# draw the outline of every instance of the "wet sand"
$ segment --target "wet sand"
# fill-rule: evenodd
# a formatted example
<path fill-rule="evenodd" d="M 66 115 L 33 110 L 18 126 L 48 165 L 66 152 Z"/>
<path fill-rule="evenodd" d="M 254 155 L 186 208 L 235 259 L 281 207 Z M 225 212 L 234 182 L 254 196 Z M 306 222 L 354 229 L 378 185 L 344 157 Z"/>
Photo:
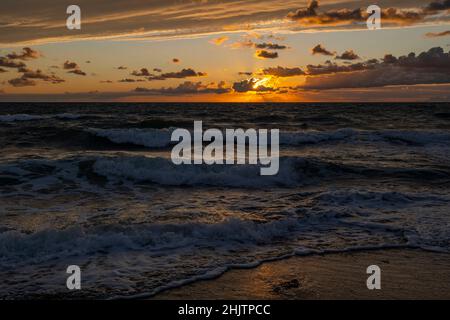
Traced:
<path fill-rule="evenodd" d="M 254 269 L 240 269 L 230 270 L 217 279 L 201 281 L 163 292 L 152 299 L 450 299 L 450 254 L 444 254 L 412 249 L 392 249 L 386 250 L 360 251 L 322 255 L 300 256 L 273 262 L 265 263 Z M 381 290 L 368 290 L 366 283 L 367 279 L 366 268 L 371 265 L 378 265 L 381 269 Z"/>

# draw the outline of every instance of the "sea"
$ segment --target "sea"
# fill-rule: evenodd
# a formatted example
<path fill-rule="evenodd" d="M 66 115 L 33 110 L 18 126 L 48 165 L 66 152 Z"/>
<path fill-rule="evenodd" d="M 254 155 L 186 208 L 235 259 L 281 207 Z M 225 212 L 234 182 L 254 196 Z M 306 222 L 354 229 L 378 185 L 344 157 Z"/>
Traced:
<path fill-rule="evenodd" d="M 0 103 L 0 299 L 49 298 L 81 298 L 92 299 L 149 298 L 163 291 L 197 281 L 215 278 L 233 268 L 253 268 L 264 262 L 291 257 L 387 248 L 415 248 L 450 254 L 450 103 L 444 103 L 218 103 Z M 280 129 L 280 166 L 278 175 L 261 177 L 259 165 L 174 165 L 170 158 L 172 147 L 171 134 L 177 127 L 192 130 L 194 121 L 202 121 L 205 128 L 234 129 Z M 70 265 L 79 266 L 81 271 L 81 290 L 69 291 L 66 285 Z"/>

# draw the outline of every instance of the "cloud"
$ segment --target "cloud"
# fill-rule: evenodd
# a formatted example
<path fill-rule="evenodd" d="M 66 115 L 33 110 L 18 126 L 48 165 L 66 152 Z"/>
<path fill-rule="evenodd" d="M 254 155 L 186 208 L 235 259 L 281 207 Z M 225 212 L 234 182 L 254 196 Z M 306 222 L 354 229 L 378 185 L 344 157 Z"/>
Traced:
<path fill-rule="evenodd" d="M 0 73 L 4 73 L 8 72 L 8 71 L 2 68 L 0 68 Z"/>
<path fill-rule="evenodd" d="M 81 70 L 79 68 L 78 64 L 74 62 L 69 62 L 71 61 L 66 60 L 63 65 L 63 69 L 67 70 L 71 70 L 66 73 L 69 73 L 82 76 L 86 76 L 87 74 Z"/>
<path fill-rule="evenodd" d="M 26 78 L 20 77 L 22 78 L 17 78 L 9 80 L 8 83 L 14 87 L 23 87 L 32 86 L 36 86 L 37 83 L 34 81 Z"/>
<path fill-rule="evenodd" d="M 63 69 L 67 70 L 74 69 L 78 68 L 78 64 L 74 62 L 71 62 L 67 60 L 68 61 L 65 61 L 63 65 Z"/>
<path fill-rule="evenodd" d="M 432 2 L 425 7 L 425 10 L 433 12 L 437 11 L 441 11 L 450 9 L 450 0 L 445 0 L 441 2 L 438 2 L 440 1 Z"/>
<path fill-rule="evenodd" d="M 215 38 L 211 40 L 210 39 L 210 43 L 214 44 L 218 46 L 222 45 L 225 42 L 229 40 L 229 37 L 227 36 L 220 36 L 222 37 Z"/>
<path fill-rule="evenodd" d="M 240 75 L 250 76 L 254 73 L 252 72 L 238 72 L 238 75 Z"/>
<path fill-rule="evenodd" d="M 425 36 L 429 38 L 442 37 L 450 35 L 450 30 L 446 31 L 445 31 L 437 33 L 429 32 L 431 33 L 426 33 Z"/>
<path fill-rule="evenodd" d="M 81 70 L 79 69 L 73 69 L 75 70 L 71 70 L 67 72 L 69 73 L 82 76 L 86 76 L 87 74 Z"/>
<path fill-rule="evenodd" d="M 158 68 L 154 68 L 153 71 L 156 72 L 161 73 L 162 71 L 162 69 Z"/>
<path fill-rule="evenodd" d="M 118 80 L 119 83 L 128 83 L 139 82 L 143 82 L 146 80 L 140 79 L 134 79 L 126 78 L 124 79 Z"/>
<path fill-rule="evenodd" d="M 326 49 L 320 44 L 319 44 L 310 50 L 313 55 L 319 54 L 329 56 L 334 56 L 335 53 L 332 52 Z"/>
<path fill-rule="evenodd" d="M 258 43 L 260 44 L 255 44 L 255 48 L 260 49 L 280 50 L 288 49 L 287 48 L 287 46 L 283 45 L 281 45 L 273 43 Z"/>
<path fill-rule="evenodd" d="M 336 56 L 336 59 L 343 60 L 356 60 L 361 58 L 352 50 L 348 50 L 343 53 L 343 54 Z"/>
<path fill-rule="evenodd" d="M 262 85 L 257 85 L 260 80 L 255 78 L 239 81 L 234 83 L 232 87 L 234 91 L 238 93 L 255 92 L 271 92 L 276 91 L 276 89 Z"/>
<path fill-rule="evenodd" d="M 59 83 L 65 82 L 66 81 L 62 79 L 53 74 L 49 75 L 44 73 L 40 70 L 39 69 L 35 71 L 26 69 L 27 70 L 22 70 L 23 72 L 22 78 L 29 79 L 37 79 L 56 84 Z"/>
<path fill-rule="evenodd" d="M 4 57 L 0 57 L 0 67 L 15 68 L 19 68 L 26 67 L 26 65 L 22 62 L 17 62 Z"/>
<path fill-rule="evenodd" d="M 116 68 L 119 70 L 127 70 L 127 67 L 123 66 L 120 66 Z"/>
<path fill-rule="evenodd" d="M 297 10 L 296 12 L 292 12 L 287 15 L 289 19 L 293 20 L 305 25 L 319 25 L 328 24 L 332 25 L 342 23 L 347 23 L 357 21 L 362 21 L 363 17 L 360 9 L 348 9 L 332 10 L 322 13 L 318 13 L 317 10 L 319 7 L 319 2 L 315 0 L 312 0 L 306 8 L 302 8 Z"/>
<path fill-rule="evenodd" d="M 103 80 L 99 82 L 102 83 L 107 83 L 110 84 L 114 82 L 111 80 Z"/>
<path fill-rule="evenodd" d="M 147 68 L 142 68 L 138 71 L 136 71 L 136 70 L 131 73 L 131 75 L 141 77 L 145 76 L 149 77 L 153 75 L 149 72 Z"/>
<path fill-rule="evenodd" d="M 24 47 L 26 48 L 23 48 L 21 53 L 17 53 L 13 52 L 13 53 L 7 55 L 7 58 L 14 60 L 16 59 L 20 60 L 24 60 L 35 59 L 39 58 L 41 55 L 39 52 L 32 49 L 28 47 Z"/>
<path fill-rule="evenodd" d="M 279 56 L 277 52 L 272 52 L 264 50 L 257 50 L 255 53 L 255 57 L 261 59 L 274 59 L 279 57 L 277 56 Z"/>
<path fill-rule="evenodd" d="M 319 6 L 319 2 L 315 0 L 310 2 L 308 6 L 300 9 L 294 12 L 290 12 L 287 16 L 288 19 L 295 21 L 304 26 L 319 26 L 330 25 L 330 26 L 361 23 L 366 21 L 369 15 L 364 8 L 349 9 L 345 8 L 337 10 L 330 10 L 322 12 L 318 12 Z M 423 9 L 410 10 L 393 8 L 386 8 L 381 11 L 383 21 L 401 25 L 410 24 L 423 20 L 426 15 Z"/>
<path fill-rule="evenodd" d="M 180 59 L 176 58 L 174 58 L 173 57 L 172 62 L 176 64 L 179 63 L 180 63 Z"/>
<path fill-rule="evenodd" d="M 152 75 L 147 78 L 149 81 L 158 80 L 175 79 L 179 79 L 191 77 L 202 77 L 207 76 L 207 73 L 202 72 L 198 72 L 194 70 L 191 68 L 187 68 L 177 72 L 173 72 L 163 73 L 159 75 Z"/>
<path fill-rule="evenodd" d="M 316 11 L 319 7 L 319 5 L 318 1 L 314 0 L 309 3 L 307 7 L 299 9 L 295 12 L 290 12 L 288 15 L 289 18 L 293 20 L 298 20 L 306 18 L 314 17 L 318 16 Z"/>
<path fill-rule="evenodd" d="M 5 48 L 20 44 L 27 45 L 91 39 L 100 40 L 111 39 L 128 40 L 171 39 L 181 37 L 192 37 L 210 35 L 230 31 L 240 31 L 260 33 L 277 28 L 289 30 L 298 28 L 298 24 L 293 24 L 291 20 L 310 26 L 307 20 L 318 20 L 320 26 L 346 23 L 342 19 L 353 11 L 358 15 L 366 16 L 365 9 L 346 9 L 336 10 L 340 4 L 361 4 L 368 5 L 367 1 L 330 0 L 324 1 L 322 6 L 318 9 L 318 3 L 298 10 L 299 4 L 307 1 L 293 0 L 280 1 L 266 0 L 208 0 L 194 0 L 190 1 L 172 0 L 133 1 L 125 0 L 76 0 L 79 6 L 88 10 L 89 15 L 83 17 L 83 32 L 68 32 L 61 14 L 61 7 L 54 5 L 54 0 L 45 0 L 37 1 L 27 0 L 25 9 L 23 1 L 3 1 L 0 16 L 1 23 L 0 44 Z M 420 0 L 402 0 L 400 3 L 403 8 L 415 8 Z M 400 11 L 418 12 L 422 14 L 420 9 L 405 9 Z M 444 21 L 445 17 L 437 17 L 436 20 Z M 291 17 L 290 20 L 282 19 L 287 16 Z M 383 0 L 380 5 L 389 1 Z M 349 18 L 354 22 L 354 17 Z"/>
<path fill-rule="evenodd" d="M 277 66 L 279 67 L 273 67 L 264 69 L 261 71 L 263 75 L 269 75 L 279 77 L 291 77 L 305 75 L 305 73 L 302 69 L 297 67 L 293 68 L 288 68 Z"/>
<path fill-rule="evenodd" d="M 373 69 L 376 65 L 372 62 L 358 63 L 347 65 L 339 65 L 328 61 L 324 64 L 316 65 L 307 65 L 306 69 L 306 73 L 311 76 L 338 73 L 343 73 L 359 71 Z"/>
<path fill-rule="evenodd" d="M 139 87 L 135 89 L 135 92 L 152 94 L 159 95 L 181 95 L 204 94 L 222 94 L 229 93 L 232 89 L 226 87 L 224 82 L 222 81 L 218 83 L 203 84 L 202 82 L 195 82 L 187 81 L 175 87 L 164 88 L 158 89 L 151 89 L 143 88 Z"/>
<path fill-rule="evenodd" d="M 269 42 L 257 43 L 249 39 L 243 39 L 245 40 L 238 41 L 231 44 L 230 47 L 233 49 L 249 48 L 252 49 L 262 49 L 277 50 L 281 50 L 288 49 L 288 47 L 284 45 Z"/>
<path fill-rule="evenodd" d="M 446 53 L 441 47 L 435 47 L 418 55 L 411 53 L 406 56 L 395 57 L 389 54 L 379 61 L 372 60 L 368 62 L 342 66 L 330 63 L 324 65 L 314 66 L 307 66 L 307 75 L 305 84 L 301 86 L 304 89 L 328 89 L 351 88 L 362 88 L 379 87 L 397 85 L 450 84 L 450 52 Z"/>

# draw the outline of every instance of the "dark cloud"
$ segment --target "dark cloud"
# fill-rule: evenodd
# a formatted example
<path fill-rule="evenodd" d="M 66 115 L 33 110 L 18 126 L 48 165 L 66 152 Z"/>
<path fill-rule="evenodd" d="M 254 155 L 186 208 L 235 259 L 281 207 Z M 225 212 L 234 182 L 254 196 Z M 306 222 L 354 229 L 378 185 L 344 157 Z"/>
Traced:
<path fill-rule="evenodd" d="M 22 68 L 26 66 L 23 62 L 17 62 L 9 59 L 5 57 L 0 57 L 0 67 L 15 68 Z"/>
<path fill-rule="evenodd" d="M 439 1 L 433 2 L 432 2 L 425 7 L 425 10 L 433 12 L 436 11 L 441 11 L 450 9 L 450 0 L 445 0 L 440 2 Z"/>
<path fill-rule="evenodd" d="M 123 66 L 120 66 L 116 68 L 119 70 L 127 70 L 127 67 Z"/>
<path fill-rule="evenodd" d="M 313 24 L 332 24 L 345 23 L 357 21 L 362 21 L 363 17 L 360 9 L 350 9 L 332 10 L 322 13 L 318 13 L 317 10 L 319 7 L 319 2 L 314 0 L 310 2 L 308 6 L 305 8 L 300 9 L 295 12 L 289 13 L 287 17 L 292 20 L 297 21 L 301 23 L 306 25 Z"/>
<path fill-rule="evenodd" d="M 118 82 L 123 83 L 128 83 L 139 82 L 143 82 L 146 80 L 140 79 L 134 79 L 127 78 L 119 80 L 118 81 Z"/>
<path fill-rule="evenodd" d="M 110 80 L 103 80 L 99 82 L 102 83 L 109 83 L 109 84 L 114 82 Z"/>
<path fill-rule="evenodd" d="M 345 8 L 337 10 L 330 10 L 323 12 L 318 12 L 319 6 L 319 2 L 314 0 L 306 7 L 290 13 L 286 16 L 291 20 L 296 21 L 305 26 L 314 25 L 336 25 L 360 23 L 365 22 L 369 15 L 364 8 L 349 9 Z M 384 8 L 381 13 L 383 21 L 398 24 L 409 24 L 420 21 L 425 18 L 426 15 L 422 9 L 414 10 L 402 10 L 395 8 Z"/>
<path fill-rule="evenodd" d="M 247 48 L 256 49 L 281 50 L 284 50 L 289 48 L 285 45 L 269 42 L 256 43 L 249 39 L 244 39 L 233 43 L 229 46 L 233 49 Z M 263 36 L 257 35 L 258 39 L 259 39 Z"/>
<path fill-rule="evenodd" d="M 429 38 L 440 37 L 442 37 L 450 35 L 450 30 L 446 31 L 445 31 L 437 33 L 433 33 L 431 32 L 426 34 L 425 36 Z"/>
<path fill-rule="evenodd" d="M 371 60 L 370 62 L 360 63 L 342 66 L 330 63 L 324 65 L 307 67 L 307 72 L 310 77 L 307 77 L 305 84 L 301 88 L 308 89 L 326 89 L 380 87 L 395 85 L 444 84 L 450 83 L 450 52 L 445 53 L 443 49 L 438 46 L 418 55 L 411 53 L 405 56 L 395 57 L 389 54 L 380 61 Z"/>
<path fill-rule="evenodd" d="M 152 75 L 148 70 L 147 68 L 142 68 L 138 71 L 136 71 L 136 70 L 131 73 L 131 75 L 141 77 L 145 76 L 148 77 L 152 76 Z"/>
<path fill-rule="evenodd" d="M 269 75 L 279 77 L 291 77 L 305 75 L 305 73 L 302 69 L 297 67 L 293 68 L 288 68 L 277 66 L 279 67 L 275 67 L 267 68 L 262 70 L 262 74 L 267 75 Z"/>
<path fill-rule="evenodd" d="M 255 48 L 260 49 L 278 50 L 282 50 L 287 49 L 287 46 L 283 45 L 276 44 L 274 43 L 258 43 L 260 44 L 255 44 Z"/>
<path fill-rule="evenodd" d="M 382 10 L 381 14 L 383 21 L 386 21 L 394 23 L 403 24 L 411 24 L 420 21 L 424 19 L 426 15 L 423 10 L 414 11 L 400 10 L 396 8 L 388 8 Z"/>
<path fill-rule="evenodd" d="M 154 68 L 153 71 L 159 73 L 163 72 L 162 71 L 162 69 L 158 68 Z"/>
<path fill-rule="evenodd" d="M 69 73 L 82 76 L 86 76 L 87 74 L 81 70 L 79 69 L 73 69 L 75 70 L 71 70 L 67 72 Z"/>
<path fill-rule="evenodd" d="M 177 58 L 173 58 L 172 61 L 174 63 L 179 63 L 180 61 L 181 60 Z"/>
<path fill-rule="evenodd" d="M 319 4 L 318 1 L 314 0 L 309 3 L 307 7 L 299 9 L 295 12 L 288 13 L 288 17 L 293 20 L 299 20 L 305 18 L 315 17 L 317 16 L 317 12 L 315 11 L 319 8 Z"/>
<path fill-rule="evenodd" d="M 262 59 L 273 59 L 278 58 L 278 53 L 276 52 L 272 52 L 264 50 L 257 50 L 255 54 L 255 57 Z"/>
<path fill-rule="evenodd" d="M 361 58 L 352 50 L 348 50 L 346 51 L 340 55 L 336 56 L 336 59 L 345 60 L 356 60 Z"/>
<path fill-rule="evenodd" d="M 238 72 L 238 75 L 240 75 L 250 76 L 254 73 L 252 72 Z"/>
<path fill-rule="evenodd" d="M 306 73 L 311 76 L 338 73 L 343 73 L 359 71 L 373 69 L 376 65 L 372 62 L 358 63 L 347 65 L 340 65 L 327 61 L 327 63 L 318 65 L 307 65 L 306 69 Z"/>
<path fill-rule="evenodd" d="M 0 68 L 0 73 L 4 73 L 8 72 L 8 71 L 2 68 Z"/>
<path fill-rule="evenodd" d="M 66 73 L 69 73 L 82 76 L 86 76 L 87 74 L 81 70 L 79 68 L 78 64 L 74 62 L 71 62 L 67 60 L 68 61 L 65 61 L 63 65 L 63 69 L 67 70 L 71 70 Z"/>
<path fill-rule="evenodd" d="M 319 54 L 329 56 L 333 56 L 334 54 L 334 53 L 330 51 L 325 48 L 320 44 L 319 44 L 310 50 L 313 55 Z"/>
<path fill-rule="evenodd" d="M 158 80 L 175 79 L 181 79 L 191 77 L 200 77 L 207 76 L 207 74 L 203 72 L 197 72 L 191 68 L 186 68 L 188 69 L 182 69 L 181 71 L 177 72 L 173 72 L 163 73 L 159 75 L 152 75 L 146 79 L 150 81 Z"/>
<path fill-rule="evenodd" d="M 24 47 L 26 48 L 23 48 L 21 53 L 17 53 L 13 52 L 13 53 L 7 55 L 7 58 L 14 60 L 16 59 L 21 60 L 37 59 L 38 58 L 41 56 L 39 52 L 32 49 L 28 47 Z"/>
<path fill-rule="evenodd" d="M 62 79 L 53 74 L 47 75 L 49 74 L 46 74 L 40 70 L 39 69 L 35 71 L 27 69 L 24 69 L 23 72 L 22 78 L 29 79 L 37 79 L 56 84 L 59 83 L 65 82 L 66 81 Z"/>
<path fill-rule="evenodd" d="M 9 80 L 8 83 L 13 86 L 16 87 L 20 87 L 35 86 L 37 83 L 34 81 L 26 78 L 20 77 L 22 78 L 17 78 Z"/>
<path fill-rule="evenodd" d="M 203 94 L 222 94 L 229 93 L 232 89 L 225 87 L 225 82 L 219 82 L 217 85 L 216 83 L 204 84 L 201 82 L 195 82 L 187 81 L 173 88 L 171 87 L 168 88 L 154 89 L 141 88 L 139 87 L 135 89 L 135 92 L 152 94 L 159 95 L 180 95 Z"/>
<path fill-rule="evenodd" d="M 74 62 L 71 62 L 67 60 L 67 61 L 64 62 L 63 67 L 64 69 L 68 70 L 72 69 L 76 69 L 78 68 L 78 64 Z"/>

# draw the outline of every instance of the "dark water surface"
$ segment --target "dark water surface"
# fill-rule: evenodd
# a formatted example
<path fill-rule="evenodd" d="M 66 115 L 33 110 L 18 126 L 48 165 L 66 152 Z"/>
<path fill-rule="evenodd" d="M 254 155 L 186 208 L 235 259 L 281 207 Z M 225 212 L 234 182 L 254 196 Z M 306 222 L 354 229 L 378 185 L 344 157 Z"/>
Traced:
<path fill-rule="evenodd" d="M 65 282 L 67 265 L 77 264 L 82 268 L 83 297 L 107 298 L 153 294 L 165 288 L 217 275 L 234 266 L 252 266 L 264 260 L 296 254 L 343 251 L 359 248 L 414 247 L 450 253 L 450 104 L 32 104 L 2 103 L 0 107 L 0 234 L 0 299 L 40 296 L 61 296 L 67 293 Z M 261 177 L 256 166 L 174 166 L 170 159 L 170 135 L 174 128 L 192 128 L 194 120 L 202 120 L 205 127 L 230 128 L 280 128 L 280 172 L 276 177 Z"/>

